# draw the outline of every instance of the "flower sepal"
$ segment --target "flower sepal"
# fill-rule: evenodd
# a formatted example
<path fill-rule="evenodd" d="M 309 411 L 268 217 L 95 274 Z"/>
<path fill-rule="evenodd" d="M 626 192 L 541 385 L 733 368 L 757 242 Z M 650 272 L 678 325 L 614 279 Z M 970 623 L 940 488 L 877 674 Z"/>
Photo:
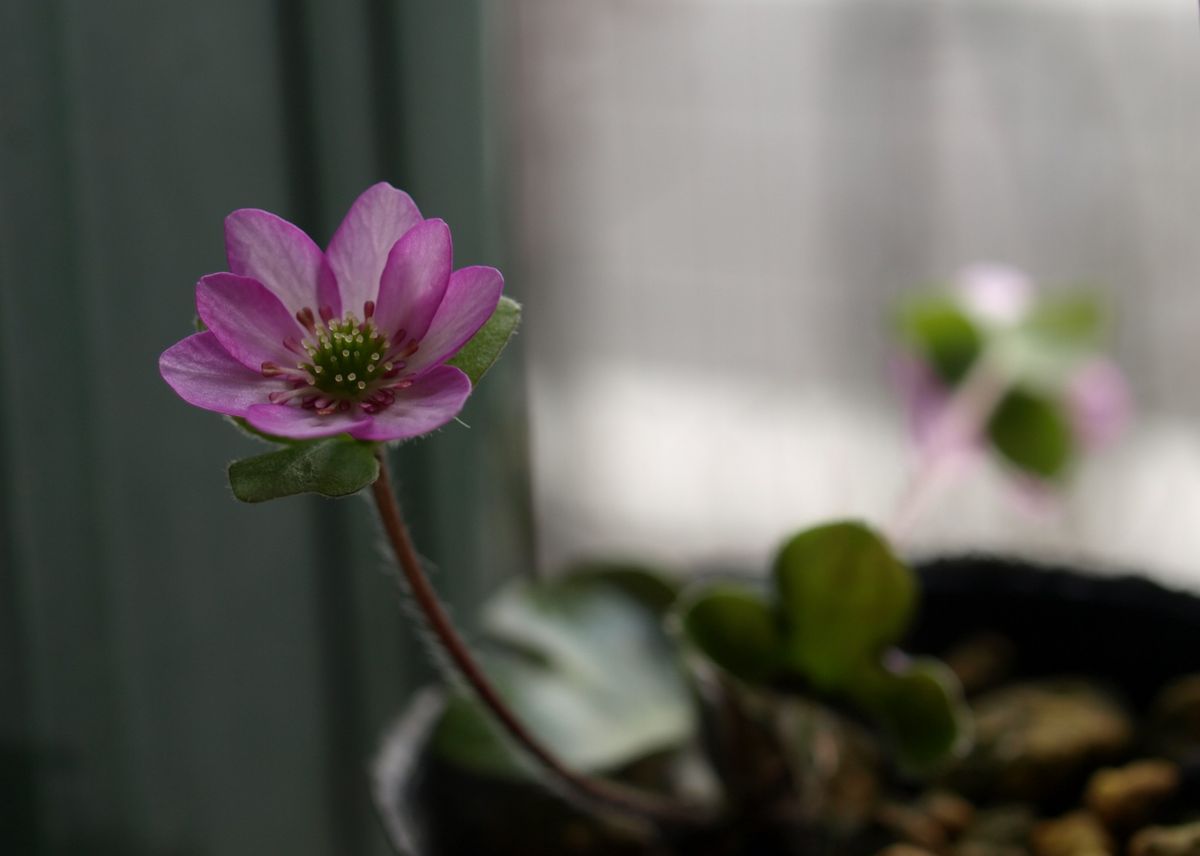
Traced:
<path fill-rule="evenodd" d="M 473 388 L 496 362 L 518 327 L 522 311 L 520 304 L 508 297 L 502 296 L 492 314 L 484 324 L 447 364 L 464 372 L 470 380 Z"/>
<path fill-rule="evenodd" d="M 374 483 L 379 476 L 379 461 L 376 453 L 377 443 L 359 441 L 344 435 L 312 441 L 300 442 L 262 435 L 264 439 L 290 443 L 287 447 L 231 463 L 228 468 L 229 483 L 236 498 L 246 503 L 256 503 L 306 493 L 313 493 L 332 498 L 349 496 Z"/>

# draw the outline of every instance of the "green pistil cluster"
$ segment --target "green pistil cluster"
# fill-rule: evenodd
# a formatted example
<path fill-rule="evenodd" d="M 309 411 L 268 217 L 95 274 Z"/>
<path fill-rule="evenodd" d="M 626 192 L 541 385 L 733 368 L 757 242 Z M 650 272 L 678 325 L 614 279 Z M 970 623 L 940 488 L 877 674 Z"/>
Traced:
<path fill-rule="evenodd" d="M 379 332 L 372 321 L 361 322 L 351 313 L 347 313 L 342 319 L 329 319 L 324 328 L 318 327 L 314 339 L 304 345 L 311 362 L 299 366 L 312 376 L 316 388 L 341 400 L 356 400 L 377 384 L 374 382 L 392 369 L 392 363 L 384 362 L 389 346 L 386 337 Z"/>

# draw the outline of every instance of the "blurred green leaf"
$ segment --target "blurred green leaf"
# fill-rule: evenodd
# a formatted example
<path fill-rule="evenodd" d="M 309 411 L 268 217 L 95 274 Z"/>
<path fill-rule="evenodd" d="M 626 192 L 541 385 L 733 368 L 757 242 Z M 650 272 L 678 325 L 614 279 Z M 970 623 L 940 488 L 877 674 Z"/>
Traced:
<path fill-rule="evenodd" d="M 965 312 L 950 295 L 919 295 L 908 299 L 902 304 L 899 319 L 902 336 L 933 368 L 940 379 L 951 384 L 961 380 L 983 350 L 982 335 Z"/>
<path fill-rule="evenodd" d="M 235 496 L 240 500 L 253 503 L 305 493 L 315 493 L 330 497 L 339 497 L 353 494 L 375 481 L 379 474 L 379 465 L 372 446 L 342 438 L 331 438 L 293 446 L 232 463 L 228 469 L 228 478 Z"/>
<path fill-rule="evenodd" d="M 865 525 L 855 522 L 841 522 L 813 528 L 790 539 L 777 557 L 774 573 L 785 630 L 785 654 L 788 664 L 806 676 L 819 691 L 837 690 L 865 662 L 876 660 L 884 649 L 900 637 L 910 621 L 916 598 L 916 582 L 910 570 L 896 559 L 883 539 Z"/>
<path fill-rule="evenodd" d="M 908 663 L 899 674 L 874 666 L 860 678 L 855 694 L 861 704 L 879 720 L 891 739 L 902 764 L 916 771 L 926 770 L 962 750 L 970 738 L 970 715 L 963 698 L 961 686 L 953 672 L 941 662 L 933 659 L 920 659 Z"/>
<path fill-rule="evenodd" d="M 1021 470 L 1042 478 L 1053 478 L 1063 473 L 1071 462 L 1074 451 L 1074 439 L 1069 420 L 1062 406 L 1049 398 L 1018 387 L 1009 392 L 1001 402 L 989 422 L 987 430 L 989 438 L 996 449 L 1006 460 Z"/>
<path fill-rule="evenodd" d="M 506 346 L 518 327 L 522 311 L 520 304 L 508 297 L 501 297 L 496 309 L 484 325 L 448 363 L 466 373 L 474 387 L 494 364 Z"/>
<path fill-rule="evenodd" d="M 1107 320 L 1103 304 L 1097 295 L 1084 292 L 1067 293 L 1046 295 L 1036 302 L 1022 326 L 1027 332 L 1063 347 L 1078 347 L 1091 348 L 1100 343 Z"/>
<path fill-rule="evenodd" d="M 708 658 L 737 677 L 752 682 L 764 681 L 777 671 L 783 649 L 783 639 L 777 615 L 760 593 L 746 588 L 726 584 L 709 587 L 691 600 L 682 612 L 682 625 L 688 639 Z"/>
<path fill-rule="evenodd" d="M 997 330 L 988 348 L 989 355 L 1013 383 L 1054 394 L 1059 394 L 1083 361 L 1093 355 L 1101 343 L 1106 322 L 1102 305 L 1094 295 L 1079 293 L 1045 296 L 1034 305 L 1027 318 L 1014 327 Z"/>
<path fill-rule="evenodd" d="M 691 700 L 676 656 L 656 614 L 640 602 L 608 585 L 567 580 L 509 587 L 488 607 L 485 616 L 485 633 L 496 645 L 485 655 L 489 672 L 518 716 L 568 764 L 586 771 L 610 770 L 650 754 L 675 747 L 693 735 L 694 717 Z M 474 699 L 462 696 L 454 699 L 434 738 L 438 752 L 464 766 L 509 775 L 520 774 L 521 766 Z"/>

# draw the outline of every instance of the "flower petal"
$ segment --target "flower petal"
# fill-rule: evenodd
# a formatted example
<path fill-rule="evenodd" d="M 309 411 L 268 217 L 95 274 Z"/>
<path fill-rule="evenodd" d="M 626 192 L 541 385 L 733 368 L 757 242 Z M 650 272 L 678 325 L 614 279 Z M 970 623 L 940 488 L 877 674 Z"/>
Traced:
<path fill-rule="evenodd" d="M 448 366 L 438 366 L 416 379 L 409 388 L 396 391 L 396 400 L 383 411 L 371 417 L 367 425 L 350 431 L 359 440 L 382 441 L 406 439 L 426 434 L 450 422 L 461 410 L 471 391 L 470 380 L 461 370 Z"/>
<path fill-rule="evenodd" d="M 302 340 L 305 332 L 275 295 L 257 280 L 228 273 L 219 273 L 203 277 L 196 286 L 196 306 L 201 319 L 228 353 L 248 368 L 258 372 L 267 361 L 290 367 L 297 362 L 297 355 L 284 346 L 285 339 Z"/>
<path fill-rule="evenodd" d="M 296 406 L 277 404 L 257 404 L 247 410 L 245 417 L 252 426 L 259 430 L 273 435 L 298 439 L 320 438 L 350 432 L 368 424 L 368 418 L 354 410 L 323 415 L 311 410 Z"/>
<path fill-rule="evenodd" d="M 365 301 L 377 299 L 381 277 L 391 249 L 407 231 L 421 222 L 420 212 L 407 194 L 384 182 L 369 188 L 355 201 L 330 242 L 327 256 L 340 291 L 342 308 L 360 314 Z"/>
<path fill-rule="evenodd" d="M 328 305 L 337 315 L 341 310 L 336 282 L 321 250 L 302 230 L 272 213 L 255 209 L 241 209 L 231 213 L 225 220 L 225 238 L 228 263 L 232 273 L 256 279 L 274 294 L 291 314 L 307 307 L 316 310 Z"/>
<path fill-rule="evenodd" d="M 474 266 L 455 271 L 450 277 L 444 298 L 433 318 L 417 352 L 407 362 L 407 370 L 415 373 L 449 359 L 479 330 L 495 311 L 503 288 L 503 276 L 494 267 Z"/>
<path fill-rule="evenodd" d="M 402 329 L 406 330 L 409 339 L 418 340 L 424 335 L 445 295 L 451 273 L 452 261 L 452 245 L 450 231 L 444 221 L 434 219 L 425 221 L 412 228 L 391 248 L 382 275 L 375 313 L 375 324 L 389 336 Z"/>
<path fill-rule="evenodd" d="M 1119 368 L 1105 357 L 1094 357 L 1079 368 L 1068 384 L 1067 403 L 1075 432 L 1086 447 L 1095 449 L 1112 442 L 1119 436 L 1129 421 L 1132 410 L 1131 397 L 1127 382 Z"/>
<path fill-rule="evenodd" d="M 265 401 L 270 392 L 282 388 L 278 381 L 265 378 L 258 372 L 250 370 L 232 357 L 221 345 L 213 332 L 203 332 L 188 337 L 169 348 L 160 356 L 159 367 L 161 376 L 185 401 L 201 408 L 229 415 L 243 415 L 251 407 Z"/>

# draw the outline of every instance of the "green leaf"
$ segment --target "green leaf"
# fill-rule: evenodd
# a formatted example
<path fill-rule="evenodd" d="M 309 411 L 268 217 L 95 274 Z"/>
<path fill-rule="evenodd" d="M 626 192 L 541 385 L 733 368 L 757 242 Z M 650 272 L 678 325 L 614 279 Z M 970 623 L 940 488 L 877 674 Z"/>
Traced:
<path fill-rule="evenodd" d="M 970 716 L 964 700 L 960 683 L 952 671 L 941 662 L 933 659 L 920 659 L 910 662 L 898 675 L 875 665 L 860 677 L 854 692 L 860 703 L 878 719 L 891 739 L 902 764 L 916 771 L 925 770 L 963 751 L 970 738 Z"/>
<path fill-rule="evenodd" d="M 1092 348 L 1099 344 L 1102 339 L 1107 320 L 1105 309 L 1097 295 L 1083 292 L 1048 295 L 1037 301 L 1022 326 L 1030 334 L 1061 347 Z"/>
<path fill-rule="evenodd" d="M 884 649 L 901 637 L 910 620 L 916 600 L 916 583 L 911 571 L 896 558 L 881 537 L 860 522 L 841 522 L 813 528 L 790 539 L 776 559 L 774 574 L 785 630 L 785 654 L 788 665 L 805 675 L 819 691 L 838 690 L 865 663 L 876 660 Z"/>
<path fill-rule="evenodd" d="M 950 384 L 960 381 L 983 350 L 982 335 L 965 312 L 949 295 L 921 295 L 907 300 L 901 307 L 899 322 L 903 338 L 927 360 L 941 379 Z"/>
<path fill-rule="evenodd" d="M 1062 474 L 1071 462 L 1075 449 L 1070 422 L 1062 406 L 1050 399 L 1019 387 L 1007 393 L 988 423 L 988 435 L 994 447 L 1006 460 L 1021 470 L 1042 478 L 1053 478 Z"/>
<path fill-rule="evenodd" d="M 521 315 L 521 305 L 506 296 L 501 298 L 493 314 L 484 325 L 448 363 L 466 373 L 474 387 L 499 357 L 518 327 Z"/>
<path fill-rule="evenodd" d="M 379 474 L 379 464 L 372 445 L 340 438 L 332 438 L 294 446 L 232 463 L 228 471 L 229 480 L 235 496 L 245 502 L 259 502 L 309 492 L 331 497 L 339 497 L 353 494 L 375 481 Z"/>
<path fill-rule="evenodd" d="M 777 616 L 759 592 L 731 585 L 712 586 L 699 593 L 682 611 L 682 625 L 687 638 L 709 659 L 732 674 L 752 683 L 762 682 L 768 679 L 777 671 L 783 646 L 783 637 Z"/>
<path fill-rule="evenodd" d="M 656 752 L 674 748 L 693 736 L 695 725 L 691 700 L 679 663 L 655 613 L 636 600 L 607 585 L 585 585 L 575 580 L 508 587 L 486 610 L 485 631 L 495 645 L 485 656 L 488 671 L 513 709 L 526 725 L 568 764 L 585 771 L 609 771 Z M 452 703 L 438 729 L 434 744 L 442 755 L 462 765 L 499 774 L 521 774 L 521 768 L 511 750 L 474 699 L 461 696 Z"/>

